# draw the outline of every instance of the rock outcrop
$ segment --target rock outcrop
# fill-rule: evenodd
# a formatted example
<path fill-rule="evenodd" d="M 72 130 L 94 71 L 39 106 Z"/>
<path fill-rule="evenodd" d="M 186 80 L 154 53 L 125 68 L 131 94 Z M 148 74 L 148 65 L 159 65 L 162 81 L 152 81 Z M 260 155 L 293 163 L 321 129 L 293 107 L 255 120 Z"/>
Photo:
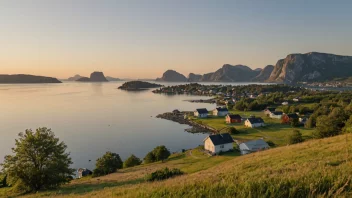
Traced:
<path fill-rule="evenodd" d="M 237 65 L 233 66 L 233 65 L 226 64 L 221 68 L 213 73 L 209 73 L 202 76 L 201 81 L 222 82 L 248 82 L 257 75 L 259 74 L 259 72 L 253 70 L 247 66 L 241 65 Z"/>
<path fill-rule="evenodd" d="M 198 74 L 190 73 L 188 77 L 188 82 L 199 82 L 201 80 L 202 76 L 203 75 Z"/>
<path fill-rule="evenodd" d="M 183 75 L 173 70 L 167 70 L 163 75 L 161 78 L 157 78 L 156 81 L 160 81 L 173 82 L 187 82 L 187 78 Z"/>
<path fill-rule="evenodd" d="M 74 76 L 67 79 L 69 81 L 76 81 L 81 78 L 83 78 L 83 76 L 81 76 L 77 74 L 77 75 Z"/>
<path fill-rule="evenodd" d="M 264 67 L 264 69 L 262 69 L 258 75 L 251 80 L 254 82 L 263 82 L 269 79 L 270 76 L 274 68 L 274 66 L 272 65 L 266 65 L 268 66 Z"/>
<path fill-rule="evenodd" d="M 140 81 L 131 81 L 123 84 L 122 86 L 118 87 L 118 89 L 127 90 L 135 91 L 136 90 L 143 90 L 153 88 L 163 87 L 161 86 L 163 85 L 152 83 Z"/>
<path fill-rule="evenodd" d="M 279 60 L 276 64 L 274 69 L 269 77 L 268 82 L 290 83 L 303 82 L 310 82 L 331 80 L 335 78 L 346 77 L 352 76 L 352 56 L 343 56 L 331 54 L 314 52 L 303 54 L 290 54 L 284 59 Z"/>
<path fill-rule="evenodd" d="M 58 79 L 50 77 L 39 76 L 20 74 L 16 74 L 18 75 L 0 75 L 0 84 L 4 84 L 27 83 L 62 83 Z"/>
<path fill-rule="evenodd" d="M 121 79 L 108 76 L 106 76 L 106 79 L 109 81 L 121 81 Z"/>
<path fill-rule="evenodd" d="M 83 77 L 76 80 L 76 81 L 81 82 L 108 82 L 108 81 L 105 77 L 103 73 L 104 72 L 93 72 L 90 76 L 90 78 L 86 77 Z"/>

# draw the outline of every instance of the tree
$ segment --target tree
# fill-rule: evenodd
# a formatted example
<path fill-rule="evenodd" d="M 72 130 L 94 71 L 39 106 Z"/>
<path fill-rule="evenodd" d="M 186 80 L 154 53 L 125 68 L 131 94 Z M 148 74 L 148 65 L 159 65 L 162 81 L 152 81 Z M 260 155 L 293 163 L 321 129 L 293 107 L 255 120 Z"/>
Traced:
<path fill-rule="evenodd" d="M 314 133 L 315 137 L 320 138 L 322 138 L 334 136 L 339 134 L 339 130 L 336 124 L 332 119 L 325 115 L 324 115 L 317 117 L 316 128 L 316 129 Z"/>
<path fill-rule="evenodd" d="M 163 145 L 161 146 L 159 146 L 154 149 L 154 152 L 153 152 L 155 156 L 157 161 L 163 161 L 167 159 L 171 154 L 169 150 Z"/>
<path fill-rule="evenodd" d="M 288 139 L 288 143 L 290 144 L 294 144 L 298 143 L 303 142 L 302 134 L 301 134 L 299 130 L 294 130 L 289 134 Z"/>
<path fill-rule="evenodd" d="M 151 152 L 150 152 L 145 156 L 144 161 L 145 164 L 156 162 L 156 158 L 152 150 Z"/>
<path fill-rule="evenodd" d="M 234 127 L 229 127 L 228 129 L 227 127 L 227 132 L 233 135 L 235 134 L 239 134 L 239 131 Z"/>
<path fill-rule="evenodd" d="M 227 109 L 230 110 L 232 110 L 234 106 L 233 104 L 229 103 L 227 105 Z"/>
<path fill-rule="evenodd" d="M 163 161 L 168 158 L 171 154 L 169 150 L 163 145 L 162 145 L 155 148 L 145 156 L 144 161 L 145 164 L 150 163 L 158 161 Z"/>
<path fill-rule="evenodd" d="M 345 125 L 343 129 L 342 129 L 344 133 L 352 133 L 352 114 L 349 119 L 345 122 Z"/>
<path fill-rule="evenodd" d="M 297 118 L 292 118 L 290 121 L 290 125 L 293 127 L 295 127 L 299 126 L 299 119 Z"/>
<path fill-rule="evenodd" d="M 123 163 L 120 157 L 117 153 L 107 152 L 106 152 L 102 157 L 97 159 L 96 163 L 96 167 L 93 172 L 93 175 L 94 177 L 99 176 L 110 174 L 116 172 L 117 170 L 122 168 L 123 164 Z"/>
<path fill-rule="evenodd" d="M 34 132 L 31 130 L 26 130 L 25 133 L 19 133 L 19 139 L 16 139 L 15 148 L 12 149 L 14 155 L 7 155 L 3 164 L 2 164 L 4 173 L 7 174 L 10 181 L 9 184 L 13 185 L 18 182 L 23 184 L 29 191 L 36 191 L 44 188 L 46 189 L 55 188 L 69 181 L 69 179 L 74 173 L 74 169 L 69 168 L 72 163 L 69 153 L 66 153 L 67 146 L 57 138 L 55 136 L 51 129 L 43 128 L 39 128 Z"/>
<path fill-rule="evenodd" d="M 330 115 L 328 115 L 330 119 L 334 121 L 334 122 L 337 126 L 339 129 L 340 130 L 344 127 L 345 123 L 345 122 L 348 118 L 348 117 L 345 113 L 345 112 L 342 108 L 338 107 L 336 107 L 328 114 Z"/>
<path fill-rule="evenodd" d="M 141 164 L 142 163 L 140 159 L 134 155 L 132 155 L 127 159 L 125 160 L 123 164 L 123 168 L 125 168 L 137 166 Z"/>

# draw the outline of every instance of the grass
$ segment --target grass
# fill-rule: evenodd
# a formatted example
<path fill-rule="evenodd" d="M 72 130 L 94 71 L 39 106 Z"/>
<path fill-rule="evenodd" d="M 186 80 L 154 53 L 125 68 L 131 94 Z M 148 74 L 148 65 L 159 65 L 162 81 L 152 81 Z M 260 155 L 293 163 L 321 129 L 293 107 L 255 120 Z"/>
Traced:
<path fill-rule="evenodd" d="M 228 127 L 234 127 L 241 133 L 233 136 L 233 138 L 239 140 L 251 140 L 255 139 L 262 138 L 266 141 L 270 141 L 274 142 L 277 146 L 282 146 L 287 144 L 287 135 L 294 129 L 289 125 L 285 124 L 281 124 L 281 119 L 275 119 L 265 116 L 263 112 L 259 111 L 251 111 L 245 112 L 233 110 L 229 113 L 239 114 L 243 117 L 248 117 L 251 115 L 258 117 L 262 117 L 266 125 L 265 127 L 253 128 L 248 128 L 244 126 L 244 123 L 227 124 L 224 117 L 211 117 L 199 119 L 197 117 L 196 121 L 203 124 L 207 125 L 216 129 L 224 131 Z M 301 127 L 296 128 L 302 133 L 304 139 L 311 139 L 312 133 L 314 129 L 309 129 Z"/>
<path fill-rule="evenodd" d="M 351 197 L 352 183 L 351 155 L 352 143 L 352 135 L 342 135 L 330 138 L 309 141 L 299 144 L 271 149 L 239 157 L 229 156 L 223 156 L 209 157 L 198 150 L 192 150 L 192 156 L 189 152 L 182 154 L 174 155 L 170 160 L 164 163 L 158 163 L 127 169 L 111 175 L 99 178 L 101 183 L 94 181 L 89 181 L 91 185 L 77 181 L 57 191 L 40 193 L 27 195 L 27 197 L 40 197 L 44 196 L 57 197 Z M 159 167 L 179 168 L 189 174 L 163 181 L 148 183 L 139 181 L 131 175 L 136 174 L 141 178 L 145 173 L 161 168 Z M 93 189 L 85 192 L 81 188 Z M 116 180 L 125 180 L 125 183 Z"/>

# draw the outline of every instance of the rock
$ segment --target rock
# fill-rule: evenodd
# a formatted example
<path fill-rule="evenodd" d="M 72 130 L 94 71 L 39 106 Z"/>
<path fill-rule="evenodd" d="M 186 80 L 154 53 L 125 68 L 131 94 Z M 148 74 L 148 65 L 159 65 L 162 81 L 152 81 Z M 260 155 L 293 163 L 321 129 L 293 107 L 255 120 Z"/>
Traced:
<path fill-rule="evenodd" d="M 352 76 L 352 56 L 343 56 L 331 54 L 314 52 L 303 54 L 290 54 L 284 59 L 279 60 L 276 64 L 267 82 L 291 83 L 302 82 L 324 81 L 331 80 L 335 78 L 347 77 Z"/>
<path fill-rule="evenodd" d="M 108 82 L 108 81 L 105 77 L 103 73 L 104 72 L 93 72 L 90 76 L 90 81 L 93 82 Z"/>
<path fill-rule="evenodd" d="M 77 80 L 75 81 L 82 82 L 91 82 L 90 78 L 86 77 L 83 77 Z"/>
<path fill-rule="evenodd" d="M 62 83 L 58 79 L 50 77 L 39 76 L 20 74 L 16 74 L 18 75 L 0 75 L 0 82 L 1 84 L 20 83 Z"/>
<path fill-rule="evenodd" d="M 258 75 L 251 80 L 254 82 L 264 82 L 264 81 L 268 80 L 274 68 L 274 66 L 272 65 L 268 65 L 263 69 L 262 69 Z"/>
<path fill-rule="evenodd" d="M 67 79 L 69 81 L 76 81 L 81 78 L 83 78 L 83 76 L 81 76 L 77 74 L 77 75 L 74 76 Z"/>
<path fill-rule="evenodd" d="M 162 87 L 162 85 L 153 83 L 146 82 L 140 81 L 129 81 L 131 82 L 127 82 L 122 85 L 123 86 L 118 87 L 118 89 L 127 90 L 135 91 L 136 90 L 142 90 L 151 88 L 155 88 Z"/>
<path fill-rule="evenodd" d="M 226 64 L 221 68 L 213 73 L 204 74 L 200 81 L 222 82 L 250 82 L 252 78 L 254 78 L 259 72 L 253 70 L 247 66 L 241 65 L 237 65 L 233 66 L 233 65 Z"/>
<path fill-rule="evenodd" d="M 121 81 L 121 79 L 108 76 L 106 76 L 106 79 L 109 81 Z"/>
<path fill-rule="evenodd" d="M 201 80 L 202 76 L 203 75 L 198 74 L 190 73 L 188 77 L 188 82 L 199 82 Z"/>
<path fill-rule="evenodd" d="M 157 78 L 156 81 L 160 81 L 173 82 L 187 82 L 187 78 L 183 75 L 173 70 L 167 70 L 163 75 L 161 78 Z"/>

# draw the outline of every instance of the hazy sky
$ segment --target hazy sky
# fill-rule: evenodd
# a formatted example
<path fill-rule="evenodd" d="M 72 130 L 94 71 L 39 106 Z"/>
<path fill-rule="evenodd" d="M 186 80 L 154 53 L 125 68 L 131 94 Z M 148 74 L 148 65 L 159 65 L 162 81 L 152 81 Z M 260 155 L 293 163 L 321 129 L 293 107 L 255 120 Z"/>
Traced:
<path fill-rule="evenodd" d="M 145 78 L 154 78 L 160 76 L 167 69 L 174 69 L 186 75 L 190 72 L 199 73 L 213 72 L 224 64 L 244 64 L 253 68 L 262 67 L 268 64 L 275 64 L 278 59 L 283 58 L 290 53 L 302 53 L 316 51 L 347 55 L 352 55 L 352 1 L 300 0 L 291 1 L 281 0 L 245 0 L 241 1 L 229 0 L 132 0 L 120 1 L 98 0 L 94 1 L 84 0 L 59 0 L 28 1 L 0 0 L 0 73 L 23 73 L 43 75 L 65 78 L 75 74 L 88 75 L 94 70 L 103 71 L 107 75 L 116 77 Z"/>

